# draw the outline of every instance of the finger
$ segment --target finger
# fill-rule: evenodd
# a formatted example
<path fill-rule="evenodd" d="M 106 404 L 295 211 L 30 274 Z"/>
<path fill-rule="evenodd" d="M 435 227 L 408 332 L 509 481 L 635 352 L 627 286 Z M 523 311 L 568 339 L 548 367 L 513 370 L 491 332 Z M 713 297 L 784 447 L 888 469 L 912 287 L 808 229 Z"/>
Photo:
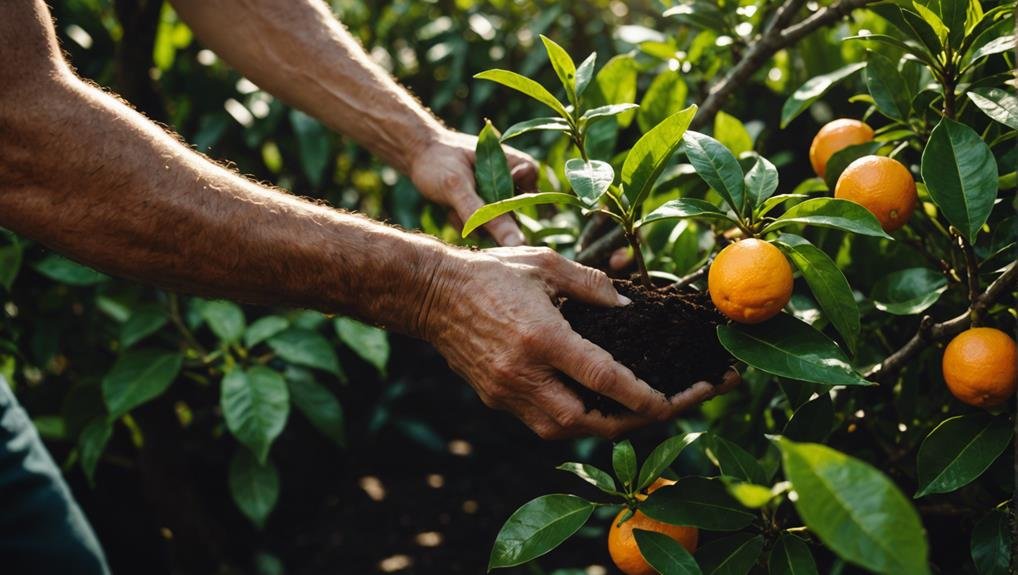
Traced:
<path fill-rule="evenodd" d="M 716 385 L 702 381 L 697 383 L 672 397 L 670 401 L 673 407 L 673 415 L 685 411 L 719 395 L 726 393 L 741 383 L 741 377 L 737 370 L 729 369 L 723 377 L 722 382 Z"/>
<path fill-rule="evenodd" d="M 564 258 L 558 258 L 555 262 L 554 268 L 546 280 L 557 289 L 563 295 L 571 296 L 591 304 L 609 307 L 628 305 L 632 301 L 618 293 L 609 277 L 602 271 L 582 265 Z"/>
<path fill-rule="evenodd" d="M 536 163 L 528 159 L 520 162 L 511 171 L 512 178 L 517 189 L 524 193 L 536 191 L 537 185 L 538 175 Z"/>
<path fill-rule="evenodd" d="M 500 245 L 512 247 L 522 245 L 525 239 L 519 228 L 510 216 L 506 214 L 495 219 L 483 226 Z M 452 194 L 454 211 L 462 222 L 466 222 L 474 212 L 485 205 L 484 201 L 475 193 L 473 189 L 457 191 Z"/>
<path fill-rule="evenodd" d="M 609 269 L 615 272 L 623 270 L 633 263 L 633 256 L 629 247 L 624 247 L 614 251 L 610 257 L 609 262 Z"/>
<path fill-rule="evenodd" d="M 632 371 L 615 361 L 609 353 L 570 330 L 568 335 L 562 338 L 559 345 L 549 347 L 546 351 L 550 364 L 585 387 L 617 401 L 639 415 L 662 420 L 672 416 L 673 406 L 662 394 L 637 377 Z"/>
<path fill-rule="evenodd" d="M 532 404 L 526 405 L 512 411 L 523 423 L 542 439 L 549 440 L 563 439 L 571 436 L 549 416 Z"/>
<path fill-rule="evenodd" d="M 560 427 L 565 435 L 571 437 L 592 435 L 607 438 L 612 438 L 636 428 L 649 424 L 653 420 L 634 414 L 630 414 L 607 416 L 598 411 L 588 412 L 581 400 L 558 380 L 553 379 L 546 385 L 542 387 L 539 396 L 540 406 L 551 419 Z"/>

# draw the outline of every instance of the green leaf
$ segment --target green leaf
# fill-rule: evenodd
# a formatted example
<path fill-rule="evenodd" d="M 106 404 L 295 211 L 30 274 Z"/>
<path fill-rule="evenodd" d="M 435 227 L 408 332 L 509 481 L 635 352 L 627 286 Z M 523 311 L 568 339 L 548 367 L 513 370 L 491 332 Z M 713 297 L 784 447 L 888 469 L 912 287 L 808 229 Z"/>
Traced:
<path fill-rule="evenodd" d="M 849 146 L 838 151 L 831 156 L 826 165 L 824 179 L 828 189 L 833 190 L 836 188 L 836 184 L 842 173 L 852 162 L 861 157 L 874 154 L 883 144 L 873 141 Z"/>
<path fill-rule="evenodd" d="M 796 90 L 785 102 L 782 109 L 780 126 L 783 130 L 789 123 L 825 94 L 830 88 L 866 67 L 866 63 L 855 63 L 843 67 L 829 73 L 813 77 Z"/>
<path fill-rule="evenodd" d="M 910 92 L 904 79 L 893 61 L 880 53 L 870 51 L 867 56 L 867 65 L 864 76 L 869 93 L 873 97 L 876 107 L 881 113 L 889 118 L 903 122 L 908 120 L 911 109 Z"/>
<path fill-rule="evenodd" d="M 713 219 L 724 220 L 735 226 L 737 222 L 713 204 L 704 200 L 693 198 L 682 198 L 677 200 L 672 200 L 663 204 L 636 223 L 640 226 L 662 220 L 691 218 L 696 219 Z"/>
<path fill-rule="evenodd" d="M 764 547 L 763 537 L 745 533 L 739 533 L 707 543 L 697 551 L 695 556 L 705 575 L 746 575 L 756 563 Z"/>
<path fill-rule="evenodd" d="M 565 164 L 565 174 L 575 194 L 589 206 L 596 206 L 603 194 L 608 191 L 614 179 L 614 170 L 611 165 L 606 162 L 595 160 L 586 161 L 577 158 L 568 160 Z"/>
<path fill-rule="evenodd" d="M 645 198 L 682 140 L 683 135 L 696 112 L 696 106 L 691 106 L 670 116 L 642 136 L 628 153 L 623 165 L 621 178 L 626 196 L 630 200 L 631 213 L 636 213 Z"/>
<path fill-rule="evenodd" d="M 566 50 L 549 38 L 542 34 L 540 37 L 543 43 L 549 59 L 567 94 L 574 107 L 578 107 L 575 85 L 576 79 L 576 67 L 574 62 Z"/>
<path fill-rule="evenodd" d="M 342 317 L 335 320 L 334 325 L 340 340 L 364 360 L 376 368 L 380 374 L 385 374 L 390 354 L 390 348 L 387 332 L 382 329 L 356 321 L 350 318 Z"/>
<path fill-rule="evenodd" d="M 887 20 L 908 37 L 920 43 L 927 51 L 928 55 L 932 58 L 937 56 L 943 51 L 943 47 L 931 26 L 927 23 L 916 13 L 898 6 L 890 2 L 869 5 L 868 8 Z"/>
<path fill-rule="evenodd" d="M 301 165 L 307 178 L 314 187 L 319 187 L 323 181 L 330 157 L 330 149 L 329 132 L 318 120 L 296 109 L 291 109 L 289 113 L 289 119 L 297 138 Z"/>
<path fill-rule="evenodd" d="M 634 529 L 633 534 L 640 553 L 647 562 L 661 575 L 703 575 L 692 555 L 679 543 L 666 535 L 657 532 L 640 529 Z"/>
<path fill-rule="evenodd" d="M 228 301 L 219 300 L 206 302 L 201 311 L 202 316 L 214 334 L 224 343 L 234 343 L 239 342 L 245 331 L 246 325 L 244 314 L 240 307 L 233 303 Z"/>
<path fill-rule="evenodd" d="M 811 197 L 807 194 L 801 193 L 792 193 L 788 194 L 779 194 L 771 197 L 764 201 L 760 206 L 757 213 L 759 217 L 761 217 L 785 202 L 797 199 L 807 199 Z"/>
<path fill-rule="evenodd" d="M 175 379 L 180 370 L 183 359 L 179 353 L 153 349 L 137 349 L 128 351 L 121 355 L 102 381 L 102 391 L 105 402 L 112 418 L 118 418 L 136 407 L 161 395 Z"/>
<path fill-rule="evenodd" d="M 732 480 L 723 480 L 730 495 L 743 506 L 752 509 L 758 509 L 763 507 L 769 503 L 775 496 L 770 488 L 759 485 Z"/>
<path fill-rule="evenodd" d="M 540 84 L 526 77 L 511 71 L 499 69 L 493 69 L 476 74 L 473 78 L 492 81 L 516 90 L 544 104 L 560 115 L 563 119 L 567 119 L 571 117 L 562 103 Z"/>
<path fill-rule="evenodd" d="M 597 90 L 592 92 L 590 100 L 592 106 L 600 106 L 612 104 L 634 103 L 637 89 L 638 66 L 632 57 L 628 55 L 619 55 L 610 59 L 597 74 L 593 86 Z M 628 127 L 635 114 L 634 110 L 618 115 L 618 125 L 623 128 Z"/>
<path fill-rule="evenodd" d="M 999 510 L 994 510 L 982 518 L 974 527 L 971 537 L 971 554 L 978 575 L 1010 575 L 1011 545 L 1011 532 L 1007 514 Z"/>
<path fill-rule="evenodd" d="M 513 197 L 514 192 L 514 184 L 505 154 L 500 141 L 500 135 L 489 120 L 485 120 L 485 125 L 478 136 L 475 151 L 474 169 L 478 195 L 488 204 Z"/>
<path fill-rule="evenodd" d="M 831 433 L 835 417 L 835 413 L 832 399 L 827 391 L 822 391 L 817 397 L 806 402 L 797 408 L 784 428 L 783 435 L 795 441 L 814 442 L 821 443 L 825 441 Z"/>
<path fill-rule="evenodd" d="M 634 486 L 637 476 L 637 464 L 635 451 L 630 441 L 626 440 L 613 445 L 612 462 L 615 473 L 622 484 L 624 489 L 627 493 L 635 491 Z"/>
<path fill-rule="evenodd" d="M 20 243 L 14 243 L 0 247 L 0 285 L 8 291 L 10 291 L 21 267 L 23 250 Z"/>
<path fill-rule="evenodd" d="M 948 39 L 949 31 L 947 27 L 937 14 L 924 5 L 913 0 L 912 4 L 918 14 L 930 26 L 941 43 L 945 45 Z"/>
<path fill-rule="evenodd" d="M 868 464 L 820 444 L 798 443 L 778 437 L 774 442 L 781 451 L 785 474 L 796 492 L 795 507 L 805 524 L 823 543 L 840 557 L 870 570 L 889 575 L 925 575 L 929 573 L 926 537 L 917 512 L 893 482 L 879 471 Z"/>
<path fill-rule="evenodd" d="M 94 473 L 99 460 L 113 432 L 112 423 L 105 417 L 97 417 L 88 423 L 82 430 L 78 438 L 78 446 L 82 468 L 90 484 L 94 483 Z"/>
<path fill-rule="evenodd" d="M 763 233 L 768 233 L 792 224 L 802 224 L 837 229 L 863 235 L 892 239 L 889 235 L 884 232 L 879 222 L 872 213 L 857 203 L 846 200 L 834 198 L 814 198 L 795 205 L 789 209 L 775 221 L 764 228 Z"/>
<path fill-rule="evenodd" d="M 575 89 L 578 99 L 582 96 L 590 82 L 593 78 L 596 61 L 596 53 L 592 53 L 576 68 L 575 85 Z"/>
<path fill-rule="evenodd" d="M 714 531 L 732 531 L 742 529 L 753 521 L 754 515 L 739 504 L 728 492 L 720 480 L 693 476 L 680 479 L 677 483 L 657 489 L 640 505 L 640 511 L 653 519 L 676 525 L 687 525 Z"/>
<path fill-rule="evenodd" d="M 981 110 L 990 118 L 1013 129 L 1018 130 L 1018 97 L 1000 88 L 976 88 L 966 92 L 966 96 Z"/>
<path fill-rule="evenodd" d="M 67 259 L 55 254 L 49 254 L 32 266 L 39 273 L 51 279 L 64 284 L 84 287 L 91 286 L 108 281 L 109 277 L 97 271 Z"/>
<path fill-rule="evenodd" d="M 1014 49 L 1016 44 L 1015 36 L 1012 34 L 999 37 L 985 44 L 973 53 L 969 61 L 973 63 L 983 58 L 991 55 L 1015 50 Z"/>
<path fill-rule="evenodd" d="M 237 449 L 230 462 L 228 479 L 231 495 L 236 505 L 247 518 L 260 529 L 264 527 L 266 519 L 275 507 L 279 497 L 279 479 L 275 465 L 270 461 L 260 464 L 247 449 Z"/>
<path fill-rule="evenodd" d="M 285 380 L 280 374 L 264 366 L 255 366 L 246 371 L 235 369 L 226 374 L 222 381 L 220 403 L 225 421 L 232 434 L 252 451 L 260 463 L 265 463 L 272 443 L 284 429 L 289 413 L 289 394 Z"/>
<path fill-rule="evenodd" d="M 656 76 L 648 88 L 641 101 L 637 115 L 637 122 L 642 133 L 648 132 L 667 118 L 683 109 L 687 93 L 687 88 L 680 72 L 666 69 Z"/>
<path fill-rule="evenodd" d="M 978 0 L 940 0 L 936 2 L 930 4 L 937 8 L 937 14 L 942 22 L 949 31 L 947 43 L 956 49 L 960 46 L 966 31 L 966 22 L 968 18 L 968 11 L 973 3 L 978 10 L 981 16 L 981 8 Z"/>
<path fill-rule="evenodd" d="M 683 136 L 684 148 L 691 164 L 702 179 L 722 196 L 736 213 L 742 216 L 745 206 L 743 172 L 741 167 L 733 154 L 719 142 L 713 138 L 694 131 L 687 131 Z"/>
<path fill-rule="evenodd" d="M 646 459 L 641 467 L 636 490 L 641 491 L 650 486 L 674 461 L 684 449 L 699 439 L 704 434 L 700 432 L 691 432 L 678 436 L 673 436 L 659 443 Z"/>
<path fill-rule="evenodd" d="M 920 313 L 933 305 L 948 288 L 948 283 L 944 275 L 928 268 L 910 268 L 887 274 L 877 282 L 873 289 L 872 298 L 875 307 L 880 310 L 895 315 L 914 315 Z"/>
<path fill-rule="evenodd" d="M 631 103 L 622 103 L 618 104 L 611 104 L 589 109 L 581 116 L 580 120 L 589 123 L 595 119 L 617 116 L 626 112 L 639 108 L 639 105 Z"/>
<path fill-rule="evenodd" d="M 162 328 L 169 321 L 165 310 L 157 306 L 144 306 L 133 311 L 128 319 L 121 327 L 119 337 L 121 348 L 127 349 Z"/>
<path fill-rule="evenodd" d="M 917 478 L 919 486 L 915 498 L 937 493 L 949 493 L 977 479 L 997 458 L 1010 443 L 1014 430 L 1005 415 L 994 416 L 980 412 L 967 415 L 948 418 L 942 422 L 924 439 L 917 456 Z"/>
<path fill-rule="evenodd" d="M 247 348 L 251 348 L 283 331 L 289 327 L 289 321 L 285 318 L 278 316 L 265 316 L 252 323 L 246 330 L 244 337 L 244 343 Z"/>
<path fill-rule="evenodd" d="M 571 194 L 552 192 L 545 192 L 541 193 L 532 193 L 520 194 L 508 199 L 486 205 L 480 208 L 471 215 L 463 226 L 462 237 L 467 237 L 471 232 L 500 215 L 525 207 L 544 204 L 565 204 L 580 207 L 584 207 L 580 199 Z"/>
<path fill-rule="evenodd" d="M 854 354 L 860 331 L 860 312 L 848 281 L 835 262 L 824 252 L 799 235 L 783 234 L 774 242 L 782 248 L 803 275 L 811 291 L 824 313 L 844 339 L 850 352 Z"/>
<path fill-rule="evenodd" d="M 298 409 L 311 423 L 316 429 L 339 446 L 345 448 L 347 444 L 344 424 L 345 420 L 344 414 L 341 404 L 332 392 L 314 379 L 313 373 L 307 370 L 290 366 L 285 373 L 289 395 L 293 403 Z"/>
<path fill-rule="evenodd" d="M 753 147 L 753 141 L 751 136 L 741 121 L 737 118 L 720 110 L 715 117 L 714 126 L 714 137 L 737 157 L 746 152 L 752 151 Z"/>
<path fill-rule="evenodd" d="M 283 360 L 293 364 L 320 369 L 342 378 L 342 374 L 335 351 L 329 341 L 317 332 L 302 328 L 292 327 L 273 336 L 267 340 L 270 348 Z"/>
<path fill-rule="evenodd" d="M 790 315 L 783 313 L 761 324 L 753 325 L 722 325 L 717 328 L 720 343 L 737 359 L 770 374 L 798 380 L 833 385 L 874 385 L 855 372 L 844 354 L 835 343 L 814 328 Z"/>
<path fill-rule="evenodd" d="M 777 189 L 779 182 L 778 172 L 775 166 L 763 156 L 757 155 L 754 164 L 746 174 L 744 178 L 744 187 L 751 206 L 759 206 L 772 196 Z"/>
<path fill-rule="evenodd" d="M 755 458 L 742 447 L 715 434 L 707 434 L 707 445 L 721 471 L 722 475 L 755 484 L 762 484 L 768 482 L 763 469 Z"/>
<path fill-rule="evenodd" d="M 997 193 L 997 168 L 992 152 L 975 131 L 966 125 L 944 118 L 933 130 L 922 156 L 921 173 L 930 195 L 945 216 L 970 242 L 974 243 L 979 230 L 986 221 L 992 209 Z"/>
<path fill-rule="evenodd" d="M 497 536 L 489 561 L 488 570 L 519 565 L 532 560 L 551 551 L 583 526 L 589 518 L 595 508 L 594 504 L 576 496 L 561 494 L 553 494 L 539 497 L 527 503 L 514 512 L 502 527 Z"/>
<path fill-rule="evenodd" d="M 502 134 L 500 141 L 505 142 L 510 139 L 523 134 L 533 131 L 550 131 L 569 132 L 571 128 L 565 120 L 555 117 L 543 117 L 524 121 L 513 125 Z"/>
<path fill-rule="evenodd" d="M 807 543 L 798 537 L 788 533 L 781 533 L 775 543 L 770 553 L 768 560 L 769 575 L 818 575 L 817 566 Z"/>
<path fill-rule="evenodd" d="M 588 483 L 596 487 L 605 493 L 616 494 L 616 483 L 610 474 L 592 465 L 583 463 L 567 462 L 556 467 L 556 469 L 572 473 Z"/>
<path fill-rule="evenodd" d="M 864 35 L 849 36 L 844 38 L 845 41 L 853 40 L 870 41 L 879 42 L 893 47 L 906 53 L 914 56 L 931 67 L 936 66 L 935 62 L 926 50 L 922 47 L 907 43 L 896 37 L 882 34 L 862 34 Z"/>

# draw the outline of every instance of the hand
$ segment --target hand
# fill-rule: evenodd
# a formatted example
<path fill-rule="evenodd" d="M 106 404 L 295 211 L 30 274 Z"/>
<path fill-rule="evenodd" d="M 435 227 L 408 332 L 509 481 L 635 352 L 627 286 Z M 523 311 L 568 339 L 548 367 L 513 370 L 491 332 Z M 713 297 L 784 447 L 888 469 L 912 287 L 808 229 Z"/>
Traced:
<path fill-rule="evenodd" d="M 548 249 L 527 247 L 456 252 L 450 265 L 432 287 L 433 299 L 422 312 L 422 333 L 448 360 L 450 367 L 470 383 L 487 406 L 512 412 L 542 438 L 562 438 L 586 434 L 612 437 L 655 420 L 665 420 L 736 385 L 740 378 L 733 370 L 717 388 L 703 381 L 669 400 L 615 361 L 610 354 L 574 332 L 552 302 L 553 297 L 568 296 L 601 306 L 616 306 L 630 303 L 616 292 L 606 274 L 568 260 Z M 561 382 L 560 373 L 599 393 L 611 397 L 635 413 L 609 417 L 597 412 L 588 413 L 580 399 Z"/>
<path fill-rule="evenodd" d="M 410 176 L 415 185 L 425 198 L 452 210 L 453 221 L 460 227 L 473 213 L 486 203 L 476 194 L 474 168 L 476 137 L 443 129 L 437 136 L 421 146 L 420 151 L 411 162 Z M 520 191 L 528 192 L 536 190 L 537 169 L 534 160 L 528 155 L 506 146 L 505 151 L 514 182 Z M 501 246 L 518 246 L 524 243 L 523 234 L 508 213 L 486 224 L 485 228 Z"/>

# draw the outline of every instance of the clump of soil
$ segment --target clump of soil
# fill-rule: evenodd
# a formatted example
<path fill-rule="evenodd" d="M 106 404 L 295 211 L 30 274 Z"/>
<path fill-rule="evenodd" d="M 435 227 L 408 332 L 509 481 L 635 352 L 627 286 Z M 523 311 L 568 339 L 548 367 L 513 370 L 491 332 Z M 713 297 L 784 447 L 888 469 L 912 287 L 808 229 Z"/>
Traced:
<path fill-rule="evenodd" d="M 615 360 L 631 369 L 642 380 L 671 398 L 700 380 L 719 384 L 733 359 L 717 340 L 716 326 L 726 321 L 713 305 L 706 292 L 651 289 L 629 281 L 615 280 L 617 291 L 632 300 L 632 304 L 624 307 L 604 308 L 566 299 L 559 309 L 577 333 L 611 353 Z M 566 384 L 577 393 L 589 411 L 598 410 L 606 415 L 627 412 L 627 408 L 611 398 L 596 393 L 569 379 Z"/>

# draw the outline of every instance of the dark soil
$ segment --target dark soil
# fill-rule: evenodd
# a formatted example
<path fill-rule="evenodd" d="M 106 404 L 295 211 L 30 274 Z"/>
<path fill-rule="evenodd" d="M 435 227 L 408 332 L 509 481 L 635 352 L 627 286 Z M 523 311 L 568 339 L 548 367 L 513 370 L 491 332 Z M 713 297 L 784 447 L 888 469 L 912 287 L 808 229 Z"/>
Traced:
<path fill-rule="evenodd" d="M 561 312 L 577 333 L 608 351 L 619 362 L 628 367 L 640 378 L 670 398 L 700 380 L 720 384 L 723 375 L 732 363 L 732 357 L 717 341 L 716 326 L 726 320 L 715 308 L 705 292 L 650 289 L 629 281 L 616 280 L 616 287 L 620 293 L 631 299 L 633 303 L 627 307 L 605 308 L 566 299 L 561 306 Z M 626 408 L 611 398 L 596 393 L 570 380 L 569 385 L 583 400 L 588 411 L 597 410 L 607 415 L 624 412 Z"/>

